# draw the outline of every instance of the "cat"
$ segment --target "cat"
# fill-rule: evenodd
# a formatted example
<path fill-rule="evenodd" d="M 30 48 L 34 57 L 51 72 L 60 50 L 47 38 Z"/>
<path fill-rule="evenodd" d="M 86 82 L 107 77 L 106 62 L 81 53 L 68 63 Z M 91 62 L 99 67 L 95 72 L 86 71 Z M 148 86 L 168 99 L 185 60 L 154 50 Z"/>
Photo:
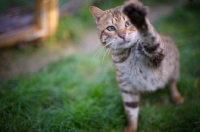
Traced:
<path fill-rule="evenodd" d="M 137 128 L 139 108 L 138 104 L 139 100 L 139 93 L 145 91 L 154 91 L 167 85 L 169 85 L 170 90 L 172 99 L 175 103 L 179 104 L 183 103 L 184 100 L 177 88 L 176 83 L 179 77 L 179 52 L 171 38 L 163 35 L 159 35 L 146 17 L 147 13 L 146 7 L 142 5 L 143 4 L 136 0 L 131 0 L 124 5 L 111 9 L 104 11 L 94 6 L 90 6 L 90 11 L 93 16 L 95 21 L 97 25 L 98 34 L 102 45 L 109 49 L 111 58 L 116 71 L 116 76 L 119 87 L 121 91 L 124 106 L 128 122 L 124 129 L 124 132 L 136 132 Z"/>

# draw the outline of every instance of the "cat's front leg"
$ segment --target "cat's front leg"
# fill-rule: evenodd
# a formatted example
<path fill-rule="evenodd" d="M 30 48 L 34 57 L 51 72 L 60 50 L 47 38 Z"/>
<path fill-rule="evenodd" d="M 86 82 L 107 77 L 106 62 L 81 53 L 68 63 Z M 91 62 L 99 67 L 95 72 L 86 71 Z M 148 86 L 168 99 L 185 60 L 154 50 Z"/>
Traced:
<path fill-rule="evenodd" d="M 140 31 L 138 32 L 142 32 L 142 33 L 147 31 L 148 30 L 148 26 L 146 20 L 147 10 L 141 3 L 138 3 L 134 4 L 130 4 L 124 8 L 124 14 L 127 15 L 131 22 L 137 29 L 138 30 Z"/>
<path fill-rule="evenodd" d="M 125 132 L 136 132 L 137 130 L 137 126 L 139 110 L 138 101 L 139 103 L 139 95 L 137 91 L 133 89 L 133 88 L 130 84 L 125 81 L 119 79 L 118 81 L 121 91 L 123 102 L 127 118 L 128 122 L 127 121 L 127 126 L 125 126 L 124 131 Z"/>
<path fill-rule="evenodd" d="M 161 42 L 162 41 L 160 35 L 156 32 L 151 24 L 146 17 L 147 13 L 147 11 L 145 7 L 140 3 L 135 3 L 137 4 L 131 4 L 125 7 L 124 9 L 124 13 L 128 16 L 130 20 L 137 29 L 137 30 L 140 35 L 140 42 L 138 48 L 143 54 L 149 58 L 153 65 L 154 64 L 156 66 L 160 64 L 164 57 L 164 47 Z"/>

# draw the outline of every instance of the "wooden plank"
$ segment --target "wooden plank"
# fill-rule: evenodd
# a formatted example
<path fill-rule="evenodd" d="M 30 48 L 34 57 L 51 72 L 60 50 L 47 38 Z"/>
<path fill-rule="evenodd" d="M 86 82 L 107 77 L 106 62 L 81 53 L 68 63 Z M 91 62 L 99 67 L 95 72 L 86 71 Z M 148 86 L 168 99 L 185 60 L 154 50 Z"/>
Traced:
<path fill-rule="evenodd" d="M 47 19 L 48 25 L 47 23 L 48 27 L 48 37 L 52 36 L 56 31 L 58 23 L 59 16 L 58 1 L 59 0 L 49 0 L 47 14 Z"/>
<path fill-rule="evenodd" d="M 10 47 L 15 45 L 15 44 L 24 42 L 25 38 L 26 38 L 30 35 L 33 34 L 33 33 L 38 31 L 37 27 L 34 25 L 28 25 L 24 27 L 19 29 L 14 30 L 10 32 L 8 32 L 0 36 L 0 48 Z"/>
<path fill-rule="evenodd" d="M 29 24 L 27 23 L 23 25 L 25 26 L 18 28 L 13 28 L 7 32 L 2 32 L 0 35 L 0 48 L 7 47 L 8 47 L 18 44 L 16 43 L 21 43 L 36 40 L 34 39 L 39 39 L 43 40 L 44 38 L 52 36 L 55 32 L 57 28 L 58 22 L 58 0 L 35 0 L 35 8 L 34 19 L 34 23 Z"/>
<path fill-rule="evenodd" d="M 35 22 L 38 28 L 42 30 L 45 30 L 46 32 L 46 33 L 43 37 L 45 38 L 53 35 L 55 32 L 57 28 L 59 15 L 58 4 L 58 0 L 35 0 L 35 5 L 36 3 L 35 10 Z"/>
<path fill-rule="evenodd" d="M 38 28 L 39 29 L 43 28 L 42 27 L 42 19 L 41 14 L 44 7 L 43 0 L 35 0 L 35 16 L 34 20 L 36 25 Z"/>

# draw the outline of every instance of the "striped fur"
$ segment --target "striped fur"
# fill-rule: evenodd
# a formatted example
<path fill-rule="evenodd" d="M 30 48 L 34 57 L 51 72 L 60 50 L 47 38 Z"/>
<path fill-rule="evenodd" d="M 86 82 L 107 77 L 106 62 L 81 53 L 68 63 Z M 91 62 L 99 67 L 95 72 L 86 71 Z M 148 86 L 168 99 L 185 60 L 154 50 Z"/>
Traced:
<path fill-rule="evenodd" d="M 105 46 L 111 50 L 111 56 L 114 66 L 116 70 L 117 80 L 121 91 L 128 122 L 127 127 L 123 130 L 126 132 L 135 132 L 137 129 L 137 121 L 139 109 L 138 105 L 139 101 L 139 92 L 146 91 L 154 91 L 160 88 L 165 87 L 169 83 L 172 95 L 172 99 L 177 103 L 182 103 L 183 99 L 178 91 L 176 86 L 176 82 L 179 76 L 179 54 L 177 49 L 175 45 L 172 40 L 168 37 L 158 34 L 153 27 L 146 17 L 146 10 L 141 3 L 137 3 L 136 0 L 132 0 L 132 4 L 126 4 L 126 6 L 122 6 L 107 10 L 103 11 L 96 7 L 90 7 L 90 10 L 96 22 L 99 36 L 101 43 Z M 109 26 L 113 26 L 112 28 L 108 28 Z M 132 24 L 129 23 L 130 20 Z"/>

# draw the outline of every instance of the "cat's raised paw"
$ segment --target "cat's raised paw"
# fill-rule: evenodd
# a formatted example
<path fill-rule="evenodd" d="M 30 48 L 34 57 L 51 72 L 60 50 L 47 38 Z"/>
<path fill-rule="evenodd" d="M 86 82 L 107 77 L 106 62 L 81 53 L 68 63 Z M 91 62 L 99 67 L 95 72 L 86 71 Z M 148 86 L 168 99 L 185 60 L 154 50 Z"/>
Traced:
<path fill-rule="evenodd" d="M 139 3 L 135 4 L 131 4 L 127 5 L 124 9 L 124 14 L 128 16 L 130 20 L 136 27 L 137 28 L 145 28 L 146 25 L 147 27 L 145 20 L 145 18 L 147 14 L 147 9 Z"/>

